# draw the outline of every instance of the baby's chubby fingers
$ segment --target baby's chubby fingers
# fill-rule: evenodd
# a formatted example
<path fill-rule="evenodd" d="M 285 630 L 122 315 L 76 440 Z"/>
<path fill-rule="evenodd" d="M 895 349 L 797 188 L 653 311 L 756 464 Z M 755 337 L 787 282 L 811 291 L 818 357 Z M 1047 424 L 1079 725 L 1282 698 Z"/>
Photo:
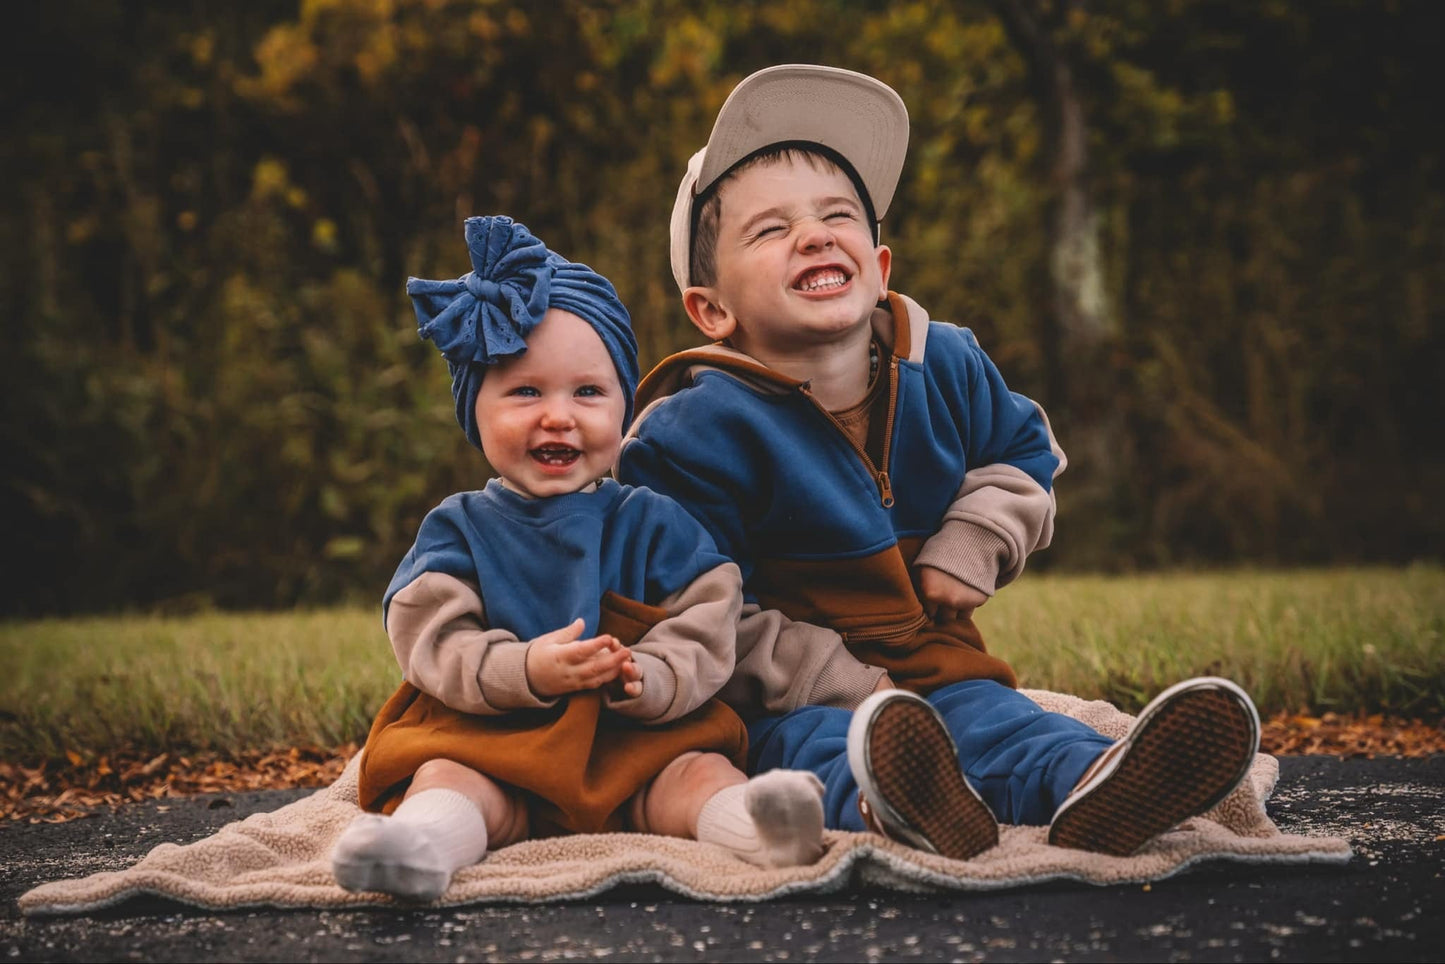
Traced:
<path fill-rule="evenodd" d="M 622 688 L 625 695 L 630 698 L 634 698 L 640 696 L 643 690 L 643 672 L 634 659 L 630 658 L 620 668 L 618 677 L 622 684 Z"/>
<path fill-rule="evenodd" d="M 619 662 L 626 657 L 626 651 L 622 649 L 622 656 L 618 655 L 620 644 L 612 635 L 601 635 L 585 639 L 580 639 L 562 644 L 558 648 L 558 657 L 565 663 L 577 666 L 582 666 L 594 663 L 601 664 L 611 662 Z"/>
<path fill-rule="evenodd" d="M 625 666 L 631 662 L 630 652 L 613 638 L 609 645 L 591 652 L 587 656 L 572 665 L 580 688 L 596 688 L 618 679 Z M 580 646 L 580 642 L 572 646 Z"/>
<path fill-rule="evenodd" d="M 579 619 L 562 628 L 536 637 L 527 645 L 526 670 L 529 684 L 534 692 L 545 698 L 598 687 L 616 678 L 621 664 L 629 658 L 628 652 L 613 636 L 605 634 L 584 639 L 579 638 L 586 624 Z"/>

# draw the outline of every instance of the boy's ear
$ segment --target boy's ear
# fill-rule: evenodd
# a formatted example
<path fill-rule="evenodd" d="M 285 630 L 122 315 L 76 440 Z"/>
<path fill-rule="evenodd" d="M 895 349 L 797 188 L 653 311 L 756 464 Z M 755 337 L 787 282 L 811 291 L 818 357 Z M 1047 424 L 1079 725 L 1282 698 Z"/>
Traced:
<path fill-rule="evenodd" d="M 878 296 L 880 302 L 887 297 L 888 288 L 891 272 L 891 249 L 884 245 L 878 245 L 875 250 L 881 277 L 881 290 Z"/>
<path fill-rule="evenodd" d="M 730 337 L 736 329 L 736 319 L 731 312 L 718 303 L 716 288 L 701 286 L 694 286 L 686 289 L 683 293 L 683 305 L 694 325 L 710 340 L 719 341 Z"/>

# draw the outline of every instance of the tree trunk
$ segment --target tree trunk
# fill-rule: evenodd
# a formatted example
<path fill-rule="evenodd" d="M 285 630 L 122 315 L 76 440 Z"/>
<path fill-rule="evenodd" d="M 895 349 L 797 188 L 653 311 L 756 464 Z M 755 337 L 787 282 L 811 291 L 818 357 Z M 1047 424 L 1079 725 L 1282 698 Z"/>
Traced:
<path fill-rule="evenodd" d="M 1049 311 L 1045 319 L 1042 352 L 1048 374 L 1048 404 L 1061 443 L 1070 459 L 1066 502 L 1083 536 L 1105 556 L 1109 546 L 1095 541 L 1084 520 L 1107 520 L 1128 471 L 1116 359 L 1117 329 L 1107 298 L 1099 219 L 1088 175 L 1088 131 L 1084 107 L 1068 52 L 1059 45 L 1059 35 L 1071 11 L 1081 7 L 1079 0 L 1058 3 L 998 0 L 993 4 L 1012 42 L 1028 63 L 1031 83 L 1043 117 L 1044 161 L 1049 187 Z M 1070 557 L 1099 564 L 1108 561 L 1092 552 L 1073 552 Z"/>

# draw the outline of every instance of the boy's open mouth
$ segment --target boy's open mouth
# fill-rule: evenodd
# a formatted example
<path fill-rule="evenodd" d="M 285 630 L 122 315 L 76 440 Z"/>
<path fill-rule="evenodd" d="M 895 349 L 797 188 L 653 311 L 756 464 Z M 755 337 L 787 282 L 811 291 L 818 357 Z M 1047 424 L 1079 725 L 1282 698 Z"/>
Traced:
<path fill-rule="evenodd" d="M 841 288 L 848 284 L 850 276 L 842 269 L 836 266 L 826 266 L 807 270 L 802 273 L 794 283 L 793 288 L 803 292 L 824 292 Z"/>
<path fill-rule="evenodd" d="M 580 450 L 562 445 L 553 445 L 549 444 L 532 449 L 529 453 L 533 459 L 547 467 L 564 468 L 569 466 L 576 462 L 582 454 Z"/>

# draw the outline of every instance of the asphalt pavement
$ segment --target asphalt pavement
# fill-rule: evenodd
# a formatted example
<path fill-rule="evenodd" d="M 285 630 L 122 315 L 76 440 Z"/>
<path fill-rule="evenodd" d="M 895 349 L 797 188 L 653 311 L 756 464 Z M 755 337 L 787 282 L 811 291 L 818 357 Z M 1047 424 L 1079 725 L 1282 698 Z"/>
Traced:
<path fill-rule="evenodd" d="M 1356 855 L 1346 866 L 1269 866 L 1210 863 L 1154 884 L 1102 887 L 1067 882 L 1002 892 L 922 896 L 865 889 L 756 904 L 700 904 L 655 887 L 618 888 L 588 900 L 548 905 L 481 905 L 443 910 L 267 911 L 208 912 L 156 899 L 134 900 L 87 916 L 24 918 L 15 898 L 40 882 L 126 867 L 160 842 L 189 843 L 251 813 L 277 809 L 308 791 L 220 794 L 134 805 L 68 823 L 0 826 L 1 956 L 16 961 L 607 961 L 950 961 L 1445 961 L 1445 755 L 1416 760 L 1286 757 L 1269 813 L 1285 832 L 1347 837 Z"/>

